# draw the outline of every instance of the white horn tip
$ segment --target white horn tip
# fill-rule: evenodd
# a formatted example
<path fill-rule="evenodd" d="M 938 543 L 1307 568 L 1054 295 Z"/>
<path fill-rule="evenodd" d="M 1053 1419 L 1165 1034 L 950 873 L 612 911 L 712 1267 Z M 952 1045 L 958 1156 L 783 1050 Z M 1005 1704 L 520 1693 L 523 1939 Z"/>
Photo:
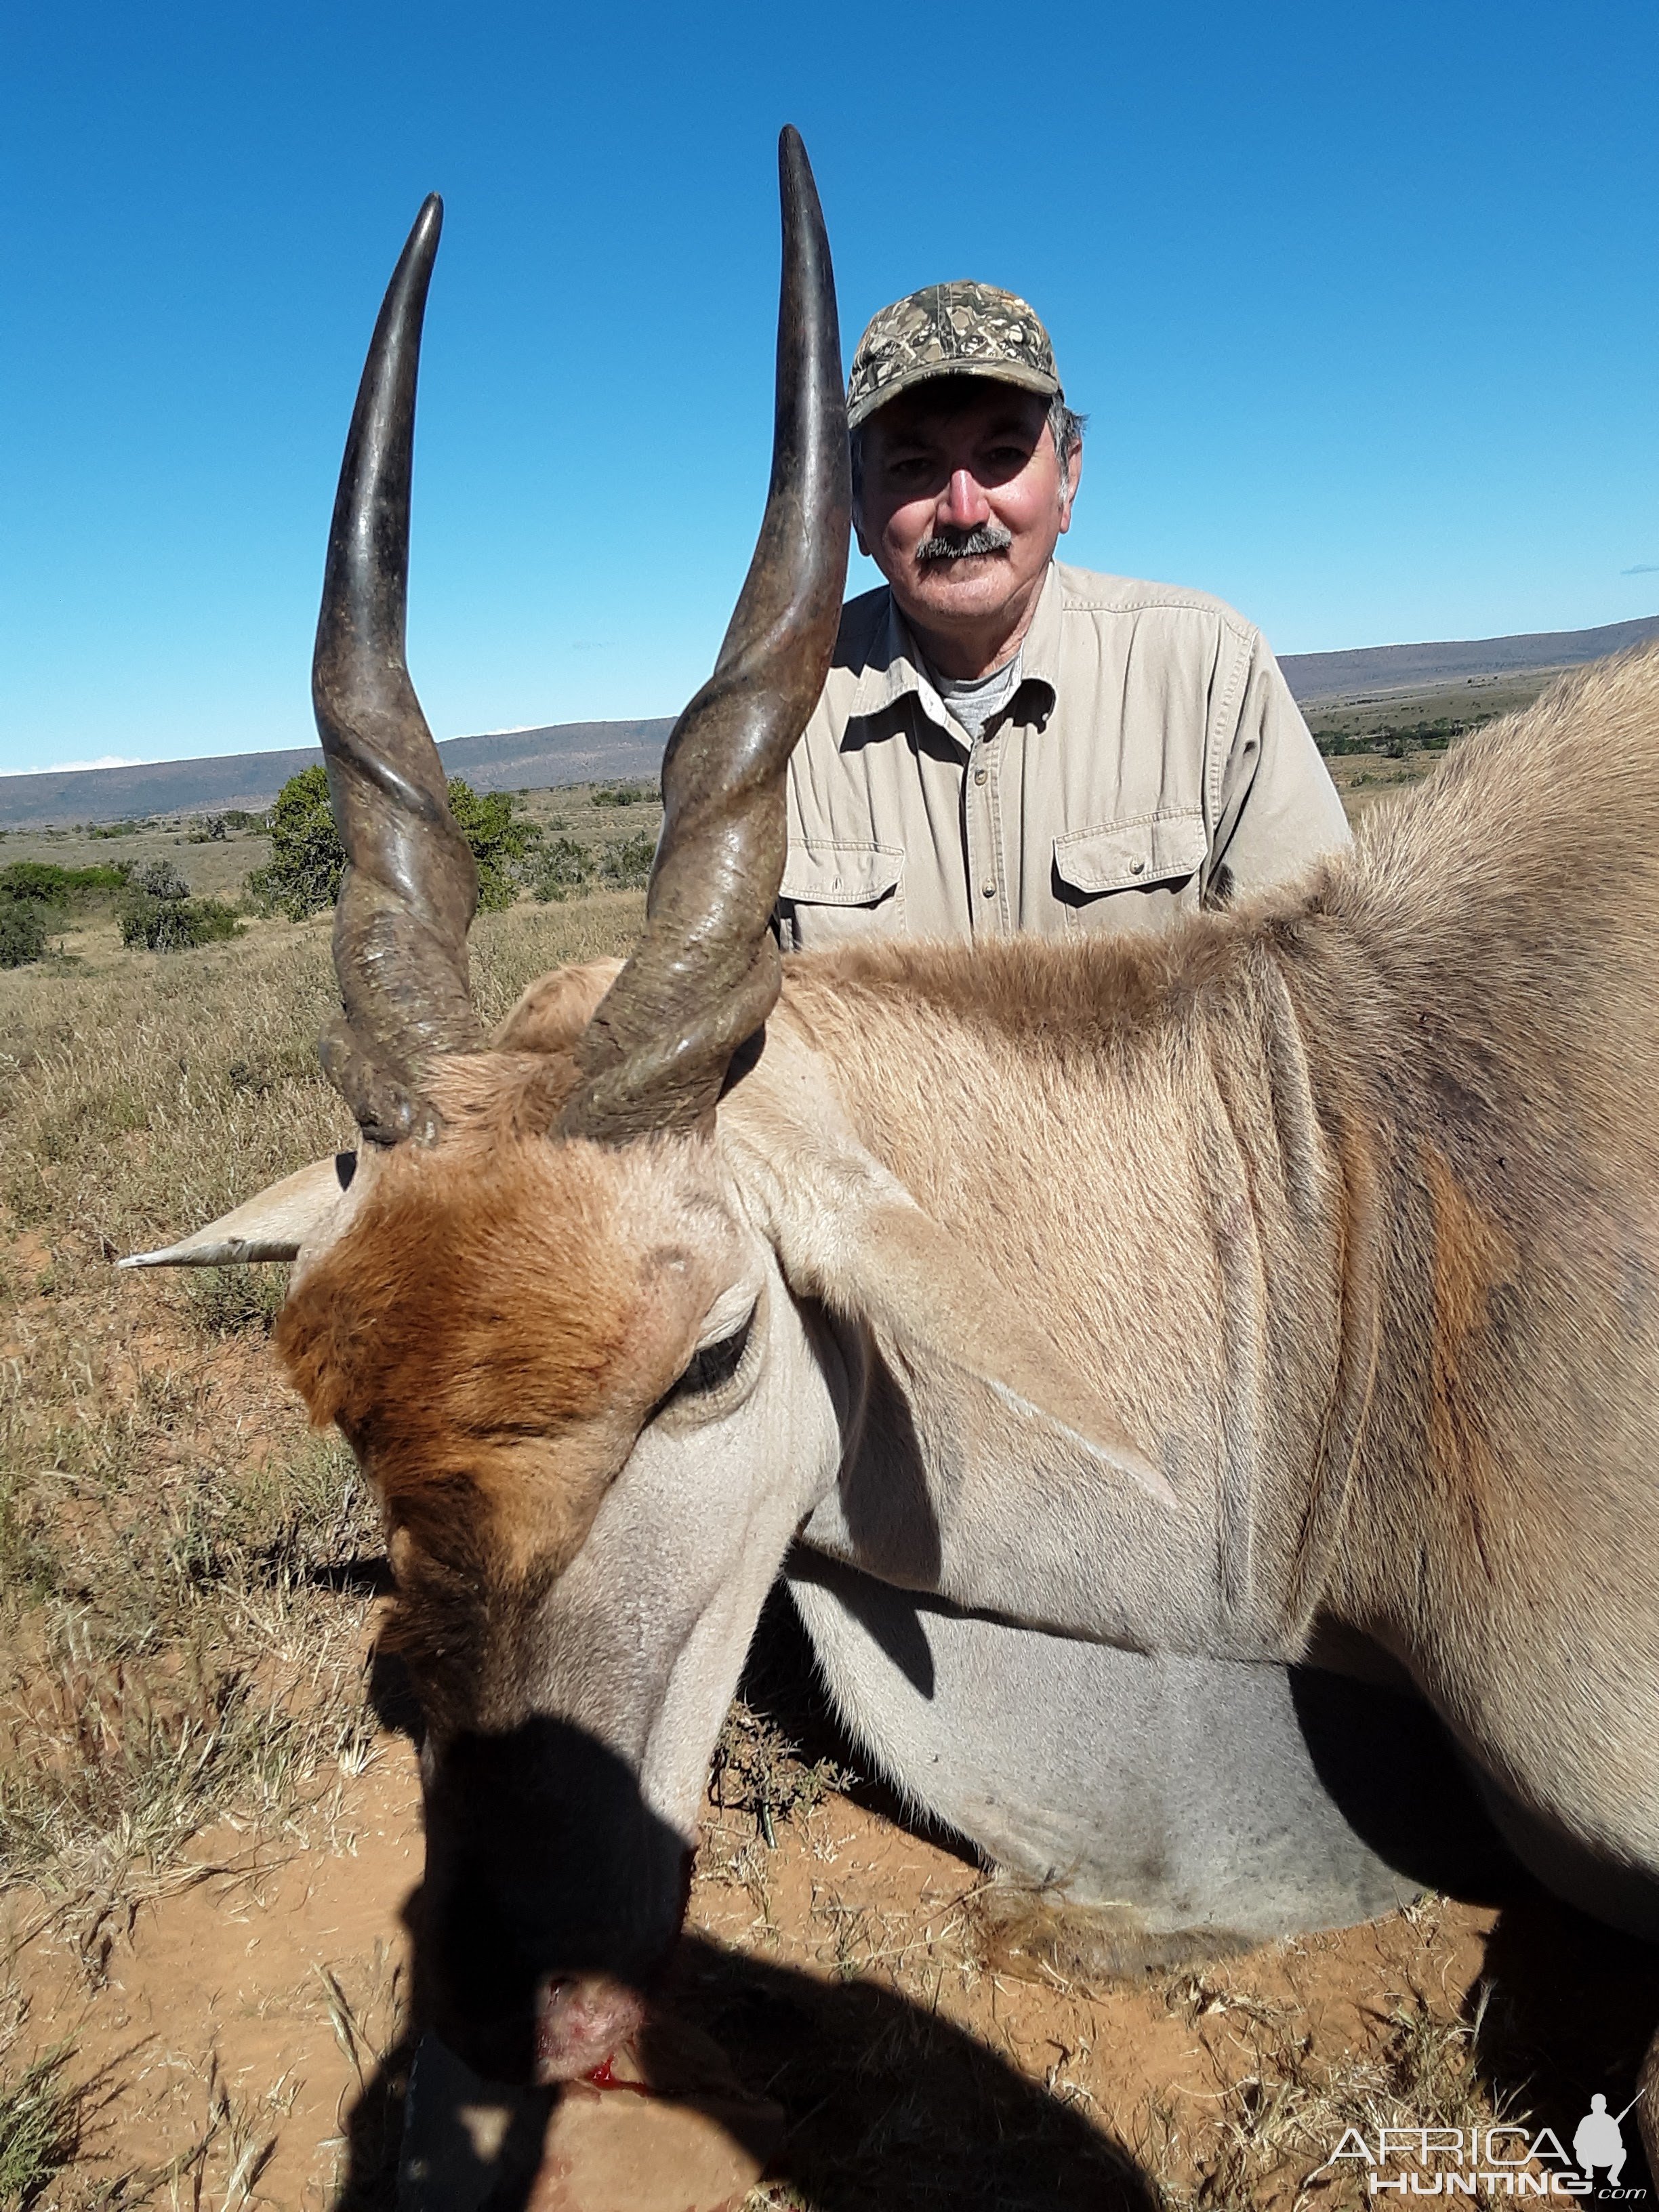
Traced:
<path fill-rule="evenodd" d="M 300 1248 L 296 1242 L 252 1239 L 231 1239 L 204 1244 L 184 1243 L 152 1251 L 123 1257 L 116 1262 L 118 1269 L 125 1270 L 172 1266 L 225 1266 L 291 1261 L 298 1257 Z"/>

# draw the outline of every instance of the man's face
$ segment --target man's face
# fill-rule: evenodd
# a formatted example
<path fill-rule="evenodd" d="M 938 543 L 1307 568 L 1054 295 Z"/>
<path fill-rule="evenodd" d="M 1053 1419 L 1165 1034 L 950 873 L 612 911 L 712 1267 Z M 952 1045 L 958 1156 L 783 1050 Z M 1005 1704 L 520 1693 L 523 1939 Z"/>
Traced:
<path fill-rule="evenodd" d="M 1069 520 L 1082 460 L 1075 451 L 1063 481 L 1048 423 L 1047 401 L 1036 394 L 983 380 L 951 377 L 904 393 L 878 410 L 863 428 L 861 486 L 855 518 L 859 544 L 887 578 L 902 611 L 925 633 L 975 632 L 1025 608 Z"/>

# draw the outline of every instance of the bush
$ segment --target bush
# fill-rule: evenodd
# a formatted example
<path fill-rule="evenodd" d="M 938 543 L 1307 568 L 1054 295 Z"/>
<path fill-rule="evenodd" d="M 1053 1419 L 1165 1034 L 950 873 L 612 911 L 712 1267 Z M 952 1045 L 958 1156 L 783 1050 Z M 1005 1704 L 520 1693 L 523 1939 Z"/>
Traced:
<path fill-rule="evenodd" d="M 647 884 L 657 842 L 650 834 L 643 831 L 605 849 L 599 861 L 599 877 L 604 883 L 615 888 L 639 888 Z"/>
<path fill-rule="evenodd" d="M 46 953 L 49 932 L 46 909 L 39 904 L 15 902 L 0 905 L 0 969 L 15 968 L 39 961 Z"/>
<path fill-rule="evenodd" d="M 131 891 L 140 896 L 167 902 L 183 902 L 190 897 L 191 888 L 189 883 L 169 861 L 160 858 L 132 873 L 129 878 Z"/>
<path fill-rule="evenodd" d="M 572 838 L 562 836 L 542 844 L 528 879 L 532 896 L 540 902 L 562 902 L 588 886 L 594 873 L 592 857 L 586 847 Z"/>
<path fill-rule="evenodd" d="M 448 780 L 448 794 L 452 812 L 472 850 L 479 871 L 479 908 L 485 911 L 501 911 L 514 903 L 526 866 L 532 861 L 541 838 L 537 824 L 519 816 L 516 794 L 504 793 L 477 793 L 460 778 Z"/>
<path fill-rule="evenodd" d="M 65 905 L 70 894 L 71 872 L 52 864 L 36 861 L 20 861 L 0 869 L 0 900 L 8 904 Z"/>
<path fill-rule="evenodd" d="M 0 869 L 0 903 L 33 903 L 64 909 L 101 893 L 120 891 L 128 881 L 128 866 L 92 866 L 75 871 L 40 861 L 18 861 Z"/>
<path fill-rule="evenodd" d="M 284 784 L 271 812 L 272 856 L 268 865 L 252 872 L 247 879 L 250 893 L 297 921 L 336 904 L 345 857 L 330 806 L 326 770 L 319 764 L 301 772 Z"/>
<path fill-rule="evenodd" d="M 618 783 L 598 787 L 592 794 L 592 803 L 596 806 L 625 807 L 653 800 L 657 795 L 654 787 L 646 783 Z"/>
<path fill-rule="evenodd" d="M 232 908 L 217 899 L 139 893 L 124 904 L 121 915 L 122 942 L 130 948 L 169 952 L 234 938 L 244 927 Z"/>
<path fill-rule="evenodd" d="M 325 769 L 319 765 L 302 771 L 284 785 L 271 814 L 272 856 L 269 864 L 248 876 L 251 894 L 298 921 L 335 904 L 346 859 L 330 806 Z M 525 867 L 532 863 L 541 835 L 534 823 L 519 817 L 517 799 L 510 793 L 477 793 L 460 778 L 447 782 L 450 809 L 473 852 L 479 871 L 479 906 L 485 910 L 499 910 L 513 904 Z"/>

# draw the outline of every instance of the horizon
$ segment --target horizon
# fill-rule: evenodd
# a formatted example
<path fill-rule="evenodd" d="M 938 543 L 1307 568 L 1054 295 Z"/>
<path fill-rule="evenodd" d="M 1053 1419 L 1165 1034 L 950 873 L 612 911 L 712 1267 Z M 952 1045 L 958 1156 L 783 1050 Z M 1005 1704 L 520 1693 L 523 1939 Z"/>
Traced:
<path fill-rule="evenodd" d="M 1328 653 L 1285 653 L 1278 659 L 1292 672 L 1310 661 L 1367 661 L 1386 653 L 1458 653 L 1489 646 L 1535 644 L 1543 638 L 1582 644 L 1582 639 L 1639 626 L 1659 626 L 1658 611 L 1578 630 L 1514 630 L 1491 637 L 1420 637 L 1395 640 L 1386 646 L 1339 646 Z M 83 776 L 114 768 L 190 768 L 212 761 L 255 760 L 313 752 L 321 759 L 321 744 L 313 733 L 306 745 L 270 745 L 239 752 L 191 752 L 158 755 L 151 759 L 102 759 L 99 761 L 61 761 L 50 768 L 0 768 L 0 783 L 40 776 Z M 647 722 L 672 727 L 673 714 L 604 714 L 562 723 L 527 721 L 503 730 L 459 730 L 434 741 L 439 745 L 470 745 L 507 737 L 556 737 L 568 730 L 634 730 Z M 1534 671 L 1541 675 L 1583 664 L 1586 655 L 1576 650 L 1560 661 L 1538 661 L 1522 656 L 1508 667 L 1479 672 L 1480 680 Z M 1449 674 L 1397 678 L 1382 692 L 1435 690 L 1455 681 Z M 1339 692 L 1302 692 L 1291 683 L 1291 696 L 1306 708 L 1339 702 Z M 1355 677 L 1370 691 L 1383 678 L 1373 670 Z M 1625 649 L 1608 645 L 1608 653 Z"/>
<path fill-rule="evenodd" d="M 1081 566 L 1200 587 L 1237 605 L 1283 656 L 1601 627 L 1648 613 L 1659 571 L 1659 431 L 1650 402 L 1659 309 L 1642 276 L 1659 191 L 1652 112 L 1659 19 L 1625 0 L 1566 18 L 1538 7 L 1409 5 L 1362 21 L 1301 5 L 1200 8 L 1171 24 L 1102 14 L 1029 44 L 982 4 L 958 10 L 945 46 L 929 12 L 898 9 L 842 64 L 815 25 L 736 6 L 694 20 L 657 9 L 574 23 L 500 3 L 456 20 L 424 0 L 370 0 L 345 19 L 309 0 L 224 15 L 192 0 L 137 16 L 100 0 L 17 28 L 3 97 L 12 207 L 3 380 L 10 528 L 0 556 L 0 775 L 307 748 L 315 592 L 346 420 L 382 288 L 423 191 L 445 191 L 447 225 L 428 319 L 416 476 L 409 658 L 434 732 L 458 736 L 675 714 L 707 675 L 749 559 L 769 470 L 776 281 L 775 131 L 794 120 L 812 156 L 836 258 L 844 357 L 875 308 L 926 282 L 975 272 L 1022 291 L 1051 329 L 1069 398 L 1091 416 L 1078 520 L 1060 554 Z M 877 580 L 855 554 L 849 593 Z"/>
<path fill-rule="evenodd" d="M 0 782 L 32 776 L 89 774 L 106 769 L 188 764 L 191 763 L 321 750 L 314 732 L 304 744 L 247 748 L 239 751 L 160 755 L 143 758 L 112 757 L 56 763 L 43 768 L 0 769 Z M 1624 618 L 1621 623 L 1590 626 L 1586 629 L 1501 633 L 1488 638 L 1395 640 L 1382 644 L 1333 648 L 1306 654 L 1278 655 L 1283 665 L 1313 659 L 1356 657 L 1380 653 L 1499 645 L 1541 636 L 1583 637 L 1600 629 L 1627 626 L 1630 622 L 1659 622 L 1659 609 L 1651 613 Z M 489 730 L 454 732 L 434 738 L 439 745 L 517 736 L 584 726 L 623 728 L 642 721 L 673 721 L 673 715 L 655 716 L 600 716 L 580 718 L 567 723 L 530 723 Z"/>

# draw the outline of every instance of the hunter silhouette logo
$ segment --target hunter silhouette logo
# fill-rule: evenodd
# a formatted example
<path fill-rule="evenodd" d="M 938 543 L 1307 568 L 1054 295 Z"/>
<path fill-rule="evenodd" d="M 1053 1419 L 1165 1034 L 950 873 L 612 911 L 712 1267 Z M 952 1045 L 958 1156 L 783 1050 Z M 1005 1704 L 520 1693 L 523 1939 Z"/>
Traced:
<path fill-rule="evenodd" d="M 1640 2100 L 1641 2093 L 1615 2117 L 1607 2112 L 1607 2095 L 1598 2092 L 1591 2099 L 1591 2110 L 1581 2121 L 1573 2136 L 1573 2155 L 1587 2179 L 1594 2180 L 1596 2169 L 1606 2168 L 1606 2184 L 1608 2188 L 1619 2189 L 1627 2153 L 1622 2138 L 1621 2122 Z"/>

